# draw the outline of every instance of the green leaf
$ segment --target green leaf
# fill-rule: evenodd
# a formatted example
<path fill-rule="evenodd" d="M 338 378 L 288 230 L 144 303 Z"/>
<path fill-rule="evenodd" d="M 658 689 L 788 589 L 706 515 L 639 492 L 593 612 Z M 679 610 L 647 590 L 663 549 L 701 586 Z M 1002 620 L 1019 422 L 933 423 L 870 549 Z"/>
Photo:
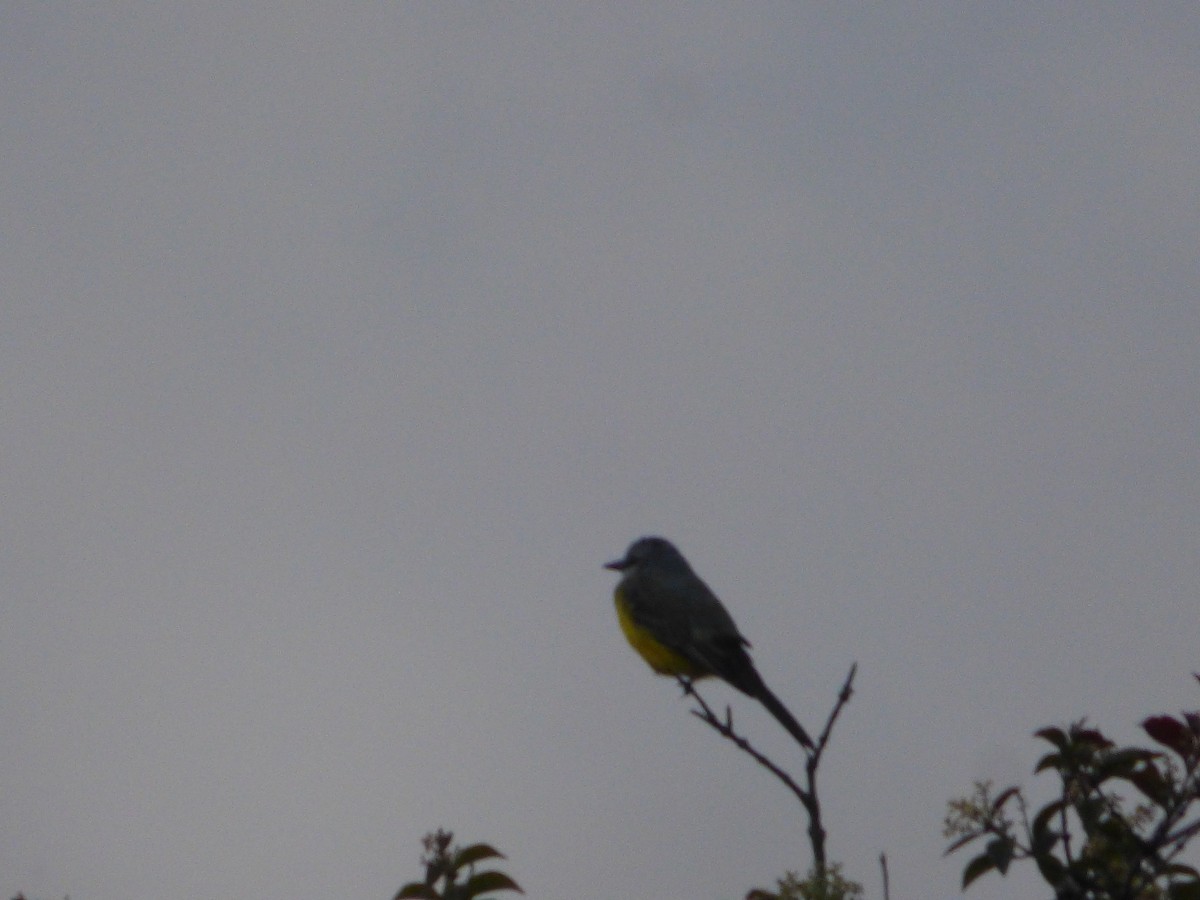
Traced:
<path fill-rule="evenodd" d="M 1135 772 L 1140 764 L 1148 763 L 1162 755 L 1152 750 L 1140 748 L 1126 748 L 1111 753 L 1106 756 L 1100 769 L 1100 775 L 1128 778 L 1131 773 Z"/>
<path fill-rule="evenodd" d="M 1057 888 L 1066 874 L 1066 866 L 1056 857 L 1049 853 L 1043 853 L 1035 856 L 1035 862 L 1044 880 L 1051 886 Z"/>
<path fill-rule="evenodd" d="M 1062 754 L 1047 754 L 1038 760 L 1038 765 L 1033 767 L 1033 774 L 1035 775 L 1048 769 L 1061 770 L 1066 764 L 1066 757 Z"/>
<path fill-rule="evenodd" d="M 995 868 L 995 863 L 991 856 L 986 852 L 976 857 L 964 868 L 962 879 L 962 889 L 965 890 L 972 882 L 985 873 Z"/>
<path fill-rule="evenodd" d="M 1133 784 L 1139 791 L 1154 803 L 1166 807 L 1171 801 L 1171 786 L 1156 767 L 1148 765 L 1126 776 L 1126 780 Z"/>
<path fill-rule="evenodd" d="M 478 843 L 461 849 L 454 855 L 453 868 L 457 870 L 485 859 L 494 858 L 505 859 L 504 855 L 488 844 Z"/>
<path fill-rule="evenodd" d="M 413 882 L 403 886 L 396 894 L 394 900 L 441 900 L 440 896 L 433 887 L 421 882 Z"/>
<path fill-rule="evenodd" d="M 1014 841 L 1010 838 L 995 838 L 987 844 L 985 852 L 993 861 L 997 870 L 1003 875 L 1005 875 L 1014 855 Z"/>
<path fill-rule="evenodd" d="M 1116 853 L 1119 848 L 1128 846 L 1133 842 L 1137 842 L 1137 835 L 1127 821 L 1118 816 L 1109 816 L 1098 820 L 1095 829 L 1095 833 L 1103 836 L 1108 839 L 1110 845 Z"/>
<path fill-rule="evenodd" d="M 1031 827 L 1032 849 L 1036 857 L 1049 852 L 1057 842 L 1061 836 L 1058 832 L 1050 828 L 1050 821 L 1060 815 L 1065 805 L 1065 801 L 1059 800 L 1051 803 L 1041 809 L 1035 817 Z"/>
<path fill-rule="evenodd" d="M 1200 881 L 1190 881 L 1186 882 L 1178 882 L 1170 884 L 1167 889 L 1168 896 L 1173 900 L 1200 900 Z"/>
<path fill-rule="evenodd" d="M 489 871 L 477 874 L 471 878 L 463 885 L 462 894 L 463 898 L 473 898 L 490 891 L 509 890 L 519 893 L 524 893 L 514 880 L 504 873 L 493 871 Z"/>
<path fill-rule="evenodd" d="M 1057 770 L 1061 768 L 1063 763 L 1063 755 L 1060 753 L 1051 753 L 1044 756 L 1040 759 L 1035 767 L 1034 772 L 1036 774 L 1048 769 L 1052 768 Z"/>

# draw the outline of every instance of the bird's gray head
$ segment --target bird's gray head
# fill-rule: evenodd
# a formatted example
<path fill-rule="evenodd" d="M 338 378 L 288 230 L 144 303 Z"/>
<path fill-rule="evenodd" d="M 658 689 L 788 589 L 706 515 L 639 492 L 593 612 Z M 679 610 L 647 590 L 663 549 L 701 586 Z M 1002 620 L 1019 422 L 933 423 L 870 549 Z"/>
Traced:
<path fill-rule="evenodd" d="M 674 545 L 664 538 L 655 536 L 641 537 L 631 544 L 623 558 L 606 563 L 603 567 L 616 571 L 625 571 L 638 568 L 645 564 L 663 565 L 672 566 L 681 564 L 686 567 L 687 563 Z"/>

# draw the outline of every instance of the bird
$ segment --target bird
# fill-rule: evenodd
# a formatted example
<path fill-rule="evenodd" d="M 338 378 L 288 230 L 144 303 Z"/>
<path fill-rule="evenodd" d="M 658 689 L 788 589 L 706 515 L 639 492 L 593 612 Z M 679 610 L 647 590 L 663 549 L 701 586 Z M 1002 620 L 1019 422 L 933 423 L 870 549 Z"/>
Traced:
<path fill-rule="evenodd" d="M 622 574 L 613 592 L 619 624 L 631 646 L 657 674 L 693 680 L 716 676 L 743 693 L 758 700 L 805 749 L 814 750 L 814 743 L 801 725 L 763 681 L 748 652 L 750 643 L 740 632 L 723 604 L 693 569 L 681 552 L 664 537 L 649 536 L 633 541 L 622 558 L 605 563 L 603 567 Z"/>

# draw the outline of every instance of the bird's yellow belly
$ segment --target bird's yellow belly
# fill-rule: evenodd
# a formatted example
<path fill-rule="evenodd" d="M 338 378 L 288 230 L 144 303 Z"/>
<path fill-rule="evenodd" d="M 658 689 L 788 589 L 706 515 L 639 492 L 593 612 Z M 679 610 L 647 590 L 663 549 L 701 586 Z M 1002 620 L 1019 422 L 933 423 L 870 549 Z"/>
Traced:
<path fill-rule="evenodd" d="M 679 675 L 693 678 L 705 677 L 708 673 L 698 668 L 685 658 L 661 643 L 646 629 L 638 625 L 633 619 L 628 610 L 627 605 L 618 598 L 615 603 L 620 626 L 630 644 L 656 673 L 673 676 Z"/>

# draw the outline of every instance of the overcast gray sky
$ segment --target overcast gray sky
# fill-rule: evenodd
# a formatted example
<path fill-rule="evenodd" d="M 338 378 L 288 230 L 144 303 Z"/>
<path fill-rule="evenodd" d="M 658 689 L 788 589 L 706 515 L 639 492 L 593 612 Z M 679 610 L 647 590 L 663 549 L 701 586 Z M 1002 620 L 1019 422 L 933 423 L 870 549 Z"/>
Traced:
<path fill-rule="evenodd" d="M 1085 716 L 1127 741 L 1144 715 L 1196 707 L 1200 384 L 1200 19 L 1193 4 L 478 3 L 175 4 L 10 2 L 0 5 L 2 506 L 0 510 L 0 892 L 49 898 L 386 897 L 419 872 L 420 835 L 440 825 L 499 846 L 530 897 L 728 899 L 810 863 L 800 808 L 767 774 L 691 718 L 673 683 L 654 677 L 619 635 L 604 563 L 645 532 L 673 538 L 738 619 L 767 681 L 811 730 L 819 727 L 852 660 L 860 676 L 821 772 L 831 853 L 878 898 L 877 854 L 888 851 L 896 900 L 955 896 L 964 856 L 941 858 L 944 803 L 982 777 L 1036 784 L 1034 728 Z M 788 736 L 753 702 L 718 684 L 707 691 L 770 754 L 799 766 Z M 1028 895 L 1029 880 L 980 882 L 977 900 Z"/>

